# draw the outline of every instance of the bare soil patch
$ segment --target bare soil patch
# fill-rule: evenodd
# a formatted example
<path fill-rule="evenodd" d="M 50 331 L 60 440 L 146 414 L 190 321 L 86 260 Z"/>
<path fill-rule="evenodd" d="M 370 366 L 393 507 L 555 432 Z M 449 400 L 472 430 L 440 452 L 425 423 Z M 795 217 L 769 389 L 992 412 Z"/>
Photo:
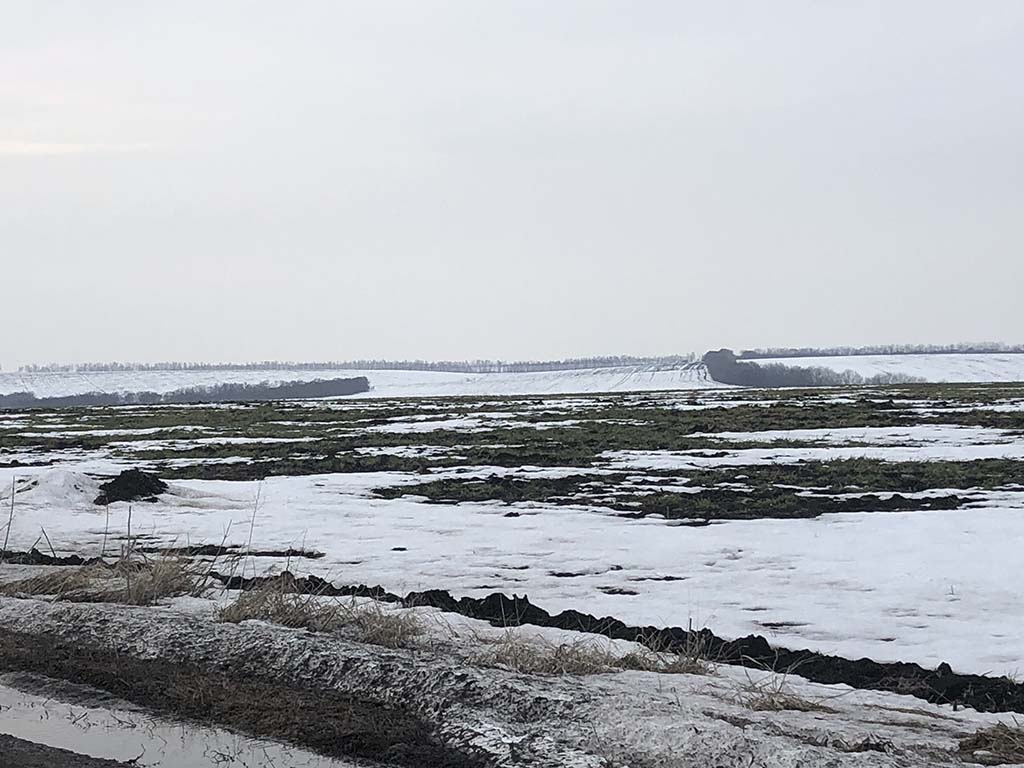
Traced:
<path fill-rule="evenodd" d="M 158 495 L 167 491 L 169 486 L 155 475 L 138 469 L 123 470 L 117 477 L 100 486 L 100 493 L 93 502 L 98 505 L 104 505 L 120 501 L 154 500 Z"/>

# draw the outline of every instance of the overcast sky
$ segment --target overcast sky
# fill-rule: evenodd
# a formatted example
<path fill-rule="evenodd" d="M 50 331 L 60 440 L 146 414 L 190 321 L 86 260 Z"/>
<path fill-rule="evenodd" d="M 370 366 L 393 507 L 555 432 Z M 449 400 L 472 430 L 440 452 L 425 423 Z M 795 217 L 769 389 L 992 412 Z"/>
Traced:
<path fill-rule="evenodd" d="M 545 358 L 598 354 L 666 354 L 717 347 L 1024 339 L 1024 2 L 681 2 L 577 0 L 429 2 L 187 2 L 0 0 L 0 363 L 103 360 L 207 360 L 397 358 Z"/>

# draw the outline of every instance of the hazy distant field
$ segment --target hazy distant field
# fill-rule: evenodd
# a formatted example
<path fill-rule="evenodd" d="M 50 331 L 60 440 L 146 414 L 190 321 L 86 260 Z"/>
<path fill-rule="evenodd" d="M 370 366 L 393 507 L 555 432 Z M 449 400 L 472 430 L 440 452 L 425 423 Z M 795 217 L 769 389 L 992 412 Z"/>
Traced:
<path fill-rule="evenodd" d="M 68 373 L 0 373 L 0 395 L 20 391 L 34 392 L 39 398 L 74 395 L 90 392 L 131 392 L 148 391 L 163 393 L 190 387 L 235 383 L 291 382 L 364 376 L 370 380 L 371 391 L 363 397 L 403 397 L 453 395 L 502 395 L 687 389 L 714 386 L 702 364 L 675 366 L 628 366 L 560 371 L 473 374 L 429 371 L 327 369 L 231 370 L 131 371 Z"/>
<path fill-rule="evenodd" d="M 1024 381 L 1024 354 L 1009 354 L 988 353 L 984 354 L 926 354 L 870 355 L 769 359 L 756 359 L 756 363 L 806 367 L 820 366 L 839 372 L 850 370 L 866 378 L 882 374 L 899 374 L 938 383 L 974 383 Z"/>
<path fill-rule="evenodd" d="M 366 376 L 370 383 L 370 391 L 358 397 L 418 397 L 596 393 L 701 389 L 726 386 L 713 380 L 702 362 L 667 365 L 632 365 L 515 373 L 459 373 L 438 371 L 281 368 L 276 370 L 223 369 L 205 370 L 85 372 L 0 372 L 0 395 L 30 391 L 40 398 L 77 395 L 93 392 L 148 392 L 165 393 L 192 387 L 208 387 L 223 384 L 249 384 L 293 382 Z M 830 369 L 840 373 L 851 370 L 865 378 L 890 375 L 929 382 L 990 383 L 1024 381 L 1024 354 L 910 354 L 837 357 L 758 359 L 754 363 Z"/>

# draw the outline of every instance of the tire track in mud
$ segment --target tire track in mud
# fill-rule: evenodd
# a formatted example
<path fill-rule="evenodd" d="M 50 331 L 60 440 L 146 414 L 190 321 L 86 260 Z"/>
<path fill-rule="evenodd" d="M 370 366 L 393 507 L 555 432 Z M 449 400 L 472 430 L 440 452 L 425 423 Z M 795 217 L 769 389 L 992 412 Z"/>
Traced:
<path fill-rule="evenodd" d="M 158 658 L 142 659 L 44 634 L 26 634 L 0 628 L 0 670 L 32 673 L 97 688 L 129 702 L 180 718 L 212 724 L 304 747 L 329 757 L 370 759 L 387 766 L 438 768 L 480 768 L 485 762 L 439 742 L 429 724 L 406 708 L 327 689 L 272 682 L 238 670 L 213 668 L 195 663 Z M 113 761 L 81 762 L 82 768 L 122 765 Z M 78 766 L 70 752 L 53 765 Z M 25 748 L 25 766 L 52 765 L 46 762 L 31 763 L 32 750 Z"/>

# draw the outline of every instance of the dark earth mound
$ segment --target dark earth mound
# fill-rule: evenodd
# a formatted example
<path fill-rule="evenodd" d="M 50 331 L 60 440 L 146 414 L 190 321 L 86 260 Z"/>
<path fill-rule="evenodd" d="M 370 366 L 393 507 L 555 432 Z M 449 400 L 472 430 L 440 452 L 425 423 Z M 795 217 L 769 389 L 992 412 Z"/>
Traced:
<path fill-rule="evenodd" d="M 528 598 L 495 593 L 480 599 L 465 597 L 456 600 L 446 589 L 411 592 L 404 597 L 389 592 L 380 586 L 337 586 L 315 576 L 297 578 L 287 572 L 278 576 L 246 578 L 211 574 L 229 589 L 271 588 L 327 596 L 360 596 L 409 606 L 428 606 L 482 620 L 500 627 L 532 625 L 598 634 L 611 638 L 639 642 L 664 652 L 691 652 L 696 647 L 711 661 L 798 675 L 813 682 L 828 684 L 845 684 L 854 688 L 886 691 L 918 697 L 933 703 L 970 707 L 981 712 L 1024 712 L 1024 685 L 1008 679 L 956 673 L 946 663 L 931 671 L 914 663 L 897 662 L 883 663 L 864 658 L 853 660 L 804 649 L 793 650 L 772 647 L 764 636 L 751 635 L 733 640 L 722 639 L 708 629 L 692 630 L 675 627 L 632 626 L 612 617 L 597 617 L 570 609 L 553 616 L 530 602 Z"/>
<path fill-rule="evenodd" d="M 75 566 L 90 565 L 102 562 L 101 558 L 84 558 L 78 555 L 60 556 L 44 554 L 34 547 L 27 552 L 10 551 L 0 552 L 0 562 L 13 565 Z"/>
<path fill-rule="evenodd" d="M 156 496 L 167 491 L 169 486 L 155 475 L 136 469 L 123 470 L 117 477 L 100 486 L 100 493 L 93 502 L 98 505 L 104 505 L 119 501 L 155 500 Z"/>

